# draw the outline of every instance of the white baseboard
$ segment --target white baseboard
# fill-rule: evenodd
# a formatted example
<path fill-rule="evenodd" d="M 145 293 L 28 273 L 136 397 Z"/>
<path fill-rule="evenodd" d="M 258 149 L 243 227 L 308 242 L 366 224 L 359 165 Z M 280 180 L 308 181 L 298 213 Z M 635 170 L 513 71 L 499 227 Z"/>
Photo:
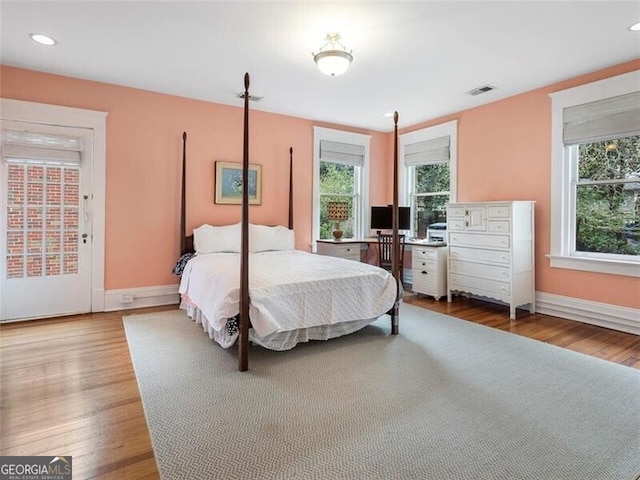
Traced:
<path fill-rule="evenodd" d="M 640 336 L 640 310 L 631 308 L 618 306 L 546 293 L 542 292 L 536 292 L 536 312 L 586 323 L 635 334 Z"/>
<path fill-rule="evenodd" d="M 536 292 L 536 312 L 549 315 L 630 333 L 640 335 L 640 310 L 552 294 L 541 292 Z M 110 311 L 175 304 L 179 303 L 178 285 L 161 286 L 111 290 L 105 292 L 105 311 Z"/>
<path fill-rule="evenodd" d="M 93 312 L 101 312 L 105 311 L 105 289 L 92 289 L 91 310 Z"/>
<path fill-rule="evenodd" d="M 167 285 L 165 286 L 146 287 L 126 289 L 109 290 L 105 292 L 104 299 L 104 311 L 110 311 L 130 309 L 165 305 L 178 304 L 179 302 L 178 285 Z"/>

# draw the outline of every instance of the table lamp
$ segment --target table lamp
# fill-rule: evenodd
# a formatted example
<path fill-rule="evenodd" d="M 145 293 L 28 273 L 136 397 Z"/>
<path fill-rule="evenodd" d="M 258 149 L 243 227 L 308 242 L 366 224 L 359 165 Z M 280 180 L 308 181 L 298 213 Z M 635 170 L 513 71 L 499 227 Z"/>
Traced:
<path fill-rule="evenodd" d="M 341 229 L 340 222 L 349 219 L 349 207 L 348 203 L 344 202 L 328 202 L 327 207 L 327 215 L 328 219 L 335 222 L 333 234 L 335 241 L 341 240 L 343 233 Z"/>

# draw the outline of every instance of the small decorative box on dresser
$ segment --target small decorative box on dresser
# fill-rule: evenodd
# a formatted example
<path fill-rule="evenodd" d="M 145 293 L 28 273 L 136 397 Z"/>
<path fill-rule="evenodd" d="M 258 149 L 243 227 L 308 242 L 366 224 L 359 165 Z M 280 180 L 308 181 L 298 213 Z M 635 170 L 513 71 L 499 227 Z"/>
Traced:
<path fill-rule="evenodd" d="M 360 243 L 328 240 L 317 240 L 317 253 L 321 255 L 327 255 L 357 261 L 361 261 L 360 247 Z"/>
<path fill-rule="evenodd" d="M 510 305 L 510 319 L 516 320 L 516 307 L 528 304 L 530 313 L 535 313 L 534 250 L 534 201 L 505 201 L 482 203 L 459 203 L 447 205 L 448 267 L 448 301 L 452 302 L 452 292 L 463 292 L 499 300 Z"/>
<path fill-rule="evenodd" d="M 415 293 L 428 295 L 433 297 L 438 300 L 447 294 L 447 246 L 432 247 L 428 246 L 412 245 L 411 249 L 412 255 L 412 291 Z"/>

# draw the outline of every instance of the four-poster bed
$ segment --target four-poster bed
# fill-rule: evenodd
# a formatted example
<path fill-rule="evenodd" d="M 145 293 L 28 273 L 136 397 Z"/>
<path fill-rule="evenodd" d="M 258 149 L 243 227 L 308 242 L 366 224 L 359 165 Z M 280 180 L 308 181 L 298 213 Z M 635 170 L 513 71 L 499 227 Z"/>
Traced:
<path fill-rule="evenodd" d="M 396 142 L 394 161 L 393 237 L 394 241 L 394 261 L 391 274 L 383 269 L 364 263 L 296 251 L 293 230 L 293 149 L 289 148 L 290 162 L 288 228 L 249 224 L 249 189 L 242 189 L 242 216 L 239 224 L 216 227 L 207 224 L 194 229 L 194 235 L 186 237 L 186 132 L 183 136 L 181 219 L 181 255 L 195 251 L 196 255 L 186 263 L 180 285 L 182 305 L 193 319 L 200 322 L 212 338 L 226 348 L 236 341 L 239 349 L 239 371 L 248 370 L 249 341 L 274 350 L 285 350 L 302 341 L 332 338 L 357 331 L 387 312 L 391 315 L 391 334 L 398 334 L 398 313 L 400 297 L 398 250 L 397 112 L 394 117 Z M 244 132 L 243 139 L 242 184 L 248 185 L 249 157 L 249 75 L 245 74 Z"/>

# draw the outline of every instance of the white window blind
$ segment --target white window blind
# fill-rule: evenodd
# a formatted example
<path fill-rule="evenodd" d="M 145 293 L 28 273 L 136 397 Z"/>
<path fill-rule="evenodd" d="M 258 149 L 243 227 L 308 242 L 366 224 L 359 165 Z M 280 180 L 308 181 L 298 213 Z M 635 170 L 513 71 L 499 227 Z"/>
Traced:
<path fill-rule="evenodd" d="M 320 161 L 328 161 L 355 166 L 364 166 L 365 147 L 362 145 L 356 145 L 344 143 L 325 140 L 320 140 Z"/>
<path fill-rule="evenodd" d="M 412 166 L 426 164 L 447 163 L 450 159 L 450 136 L 444 136 L 425 141 L 406 145 L 404 149 L 404 162 L 405 166 Z"/>
<path fill-rule="evenodd" d="M 2 130 L 2 154 L 5 161 L 10 162 L 75 165 L 79 165 L 81 161 L 82 142 L 80 138 L 60 135 L 42 134 L 30 132 L 13 130 Z"/>
<path fill-rule="evenodd" d="M 563 144 L 572 145 L 597 142 L 617 138 L 640 135 L 640 91 L 565 108 L 563 112 Z"/>

